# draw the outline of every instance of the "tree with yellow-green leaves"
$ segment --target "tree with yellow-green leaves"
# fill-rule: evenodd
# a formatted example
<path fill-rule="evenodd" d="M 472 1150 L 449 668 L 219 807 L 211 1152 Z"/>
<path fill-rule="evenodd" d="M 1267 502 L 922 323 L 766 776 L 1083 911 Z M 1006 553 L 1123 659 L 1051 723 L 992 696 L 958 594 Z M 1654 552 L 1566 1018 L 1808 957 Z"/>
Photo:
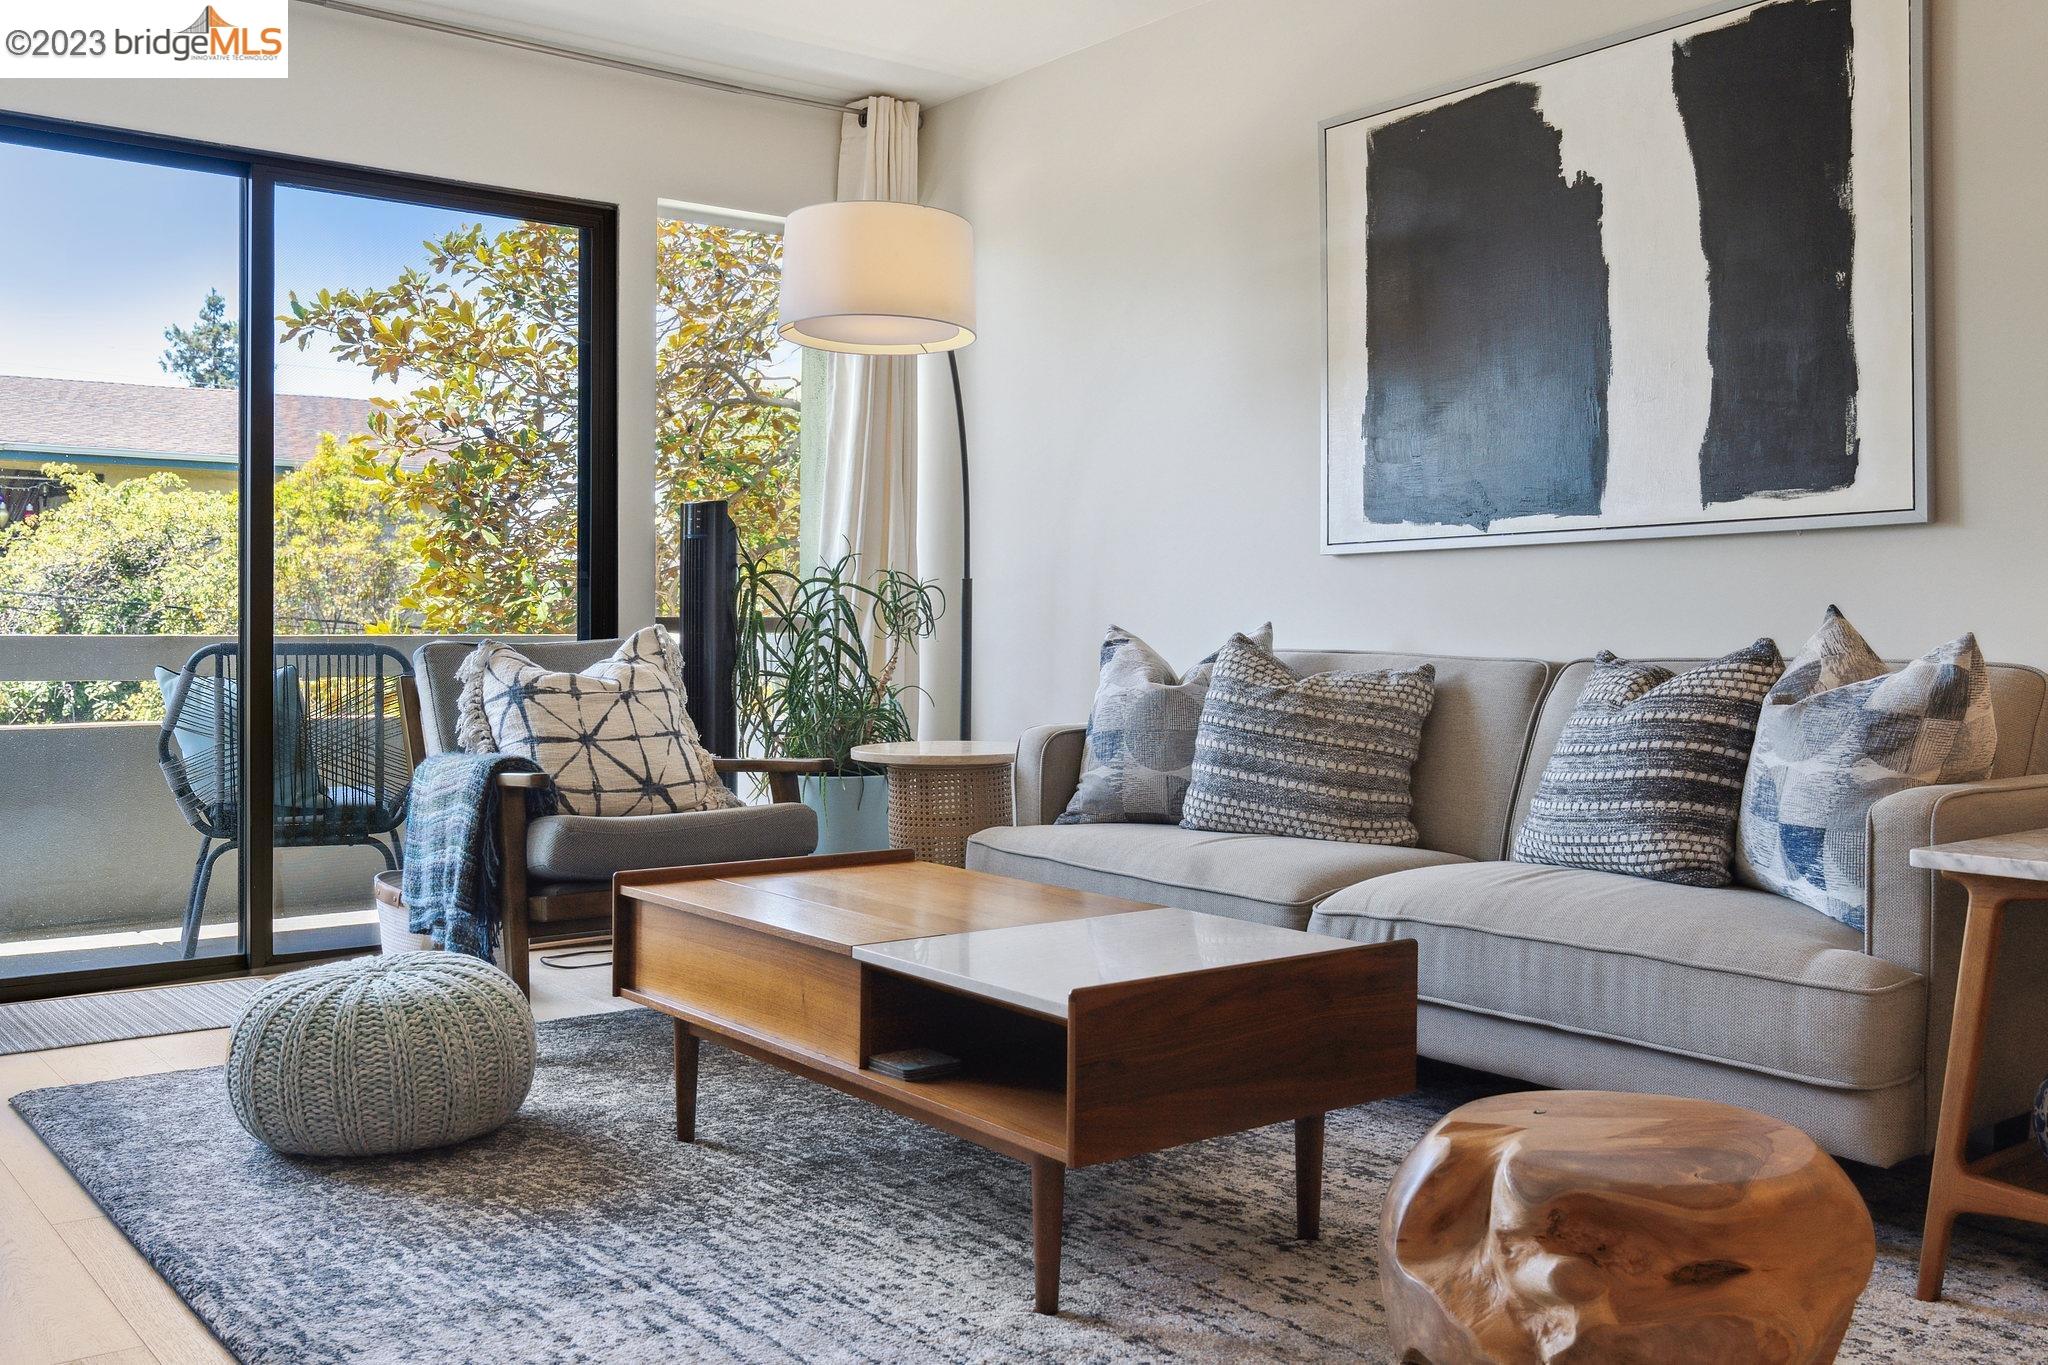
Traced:
<path fill-rule="evenodd" d="M 567 230 L 530 222 L 491 237 L 478 225 L 427 243 L 427 268 L 407 270 L 387 288 L 292 294 L 281 340 L 304 348 L 316 342 L 409 391 L 373 399 L 367 468 L 385 482 L 411 533 L 421 573 L 403 605 L 419 613 L 428 632 L 545 632 L 573 630 L 577 451 L 577 237 Z M 792 557 L 797 537 L 799 396 L 795 379 L 774 375 L 780 239 L 725 227 L 666 220 L 658 233 L 656 347 L 656 487 L 658 563 L 674 564 L 682 503 L 728 498 L 748 554 Z"/>
<path fill-rule="evenodd" d="M 669 567 L 678 561 L 681 506 L 692 501 L 728 499 L 744 553 L 773 567 L 794 568 L 797 548 L 800 403 L 797 380 L 773 374 L 782 240 L 776 236 L 668 219 L 660 224 L 657 261 L 657 563 Z M 664 613 L 674 614 L 673 575 L 660 575 Z"/>
<path fill-rule="evenodd" d="M 108 484 L 83 467 L 51 464 L 42 471 L 62 485 L 65 495 L 50 509 L 0 532 L 0 635 L 235 635 L 239 615 L 238 494 L 196 488 L 169 471 Z M 417 618 L 400 604 L 413 567 L 401 547 L 409 535 L 388 515 L 382 483 L 359 472 L 369 457 L 365 438 L 323 437 L 313 458 L 278 479 L 275 490 L 277 627 L 283 634 L 374 633 L 417 629 Z M 154 718 L 161 714 L 159 694 L 151 683 L 68 682 L 0 683 L 0 724 Z"/>
<path fill-rule="evenodd" d="M 316 456 L 276 484 L 277 629 L 283 634 L 567 632 L 575 626 L 578 370 L 578 240 L 575 232 L 530 222 L 495 234 L 476 224 L 423 244 L 424 261 L 384 286 L 290 295 L 280 340 L 307 349 L 319 345 L 392 386 L 375 397 L 365 434 L 323 437 Z M 749 558 L 793 567 L 798 529 L 798 382 L 776 366 L 780 239 L 764 234 L 671 220 L 658 231 L 656 492 L 660 565 L 675 564 L 680 508 L 688 500 L 729 499 Z M 0 532 L 0 634 L 234 634 L 236 625 L 236 496 L 197 489 L 168 472 L 109 484 L 79 468 L 50 466 L 66 492 L 54 507 Z M 93 684 L 0 684 L 0 724 L 150 714 L 153 687 Z M 671 600 L 673 574 L 657 575 Z"/>
<path fill-rule="evenodd" d="M 530 222 L 492 236 L 477 224 L 425 243 L 427 266 L 405 269 L 390 286 L 320 291 L 308 299 L 291 294 L 280 340 L 304 349 L 318 340 L 335 355 L 403 388 L 393 397 L 373 397 L 362 473 L 383 483 L 394 519 L 407 523 L 417 572 L 400 605 L 419 616 L 426 632 L 550 633 L 575 627 L 578 379 L 577 233 Z"/>

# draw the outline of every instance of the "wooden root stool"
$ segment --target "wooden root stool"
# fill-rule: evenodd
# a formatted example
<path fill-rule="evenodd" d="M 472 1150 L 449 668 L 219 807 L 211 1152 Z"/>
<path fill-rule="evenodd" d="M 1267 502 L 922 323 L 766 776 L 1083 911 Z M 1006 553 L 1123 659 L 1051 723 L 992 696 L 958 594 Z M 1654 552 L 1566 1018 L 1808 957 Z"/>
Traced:
<path fill-rule="evenodd" d="M 1472 1362 L 1825 1362 L 1833 1359 L 1875 1261 L 1874 1231 L 1865 1204 L 1837 1164 L 1798 1129 L 1747 1110 L 1707 1101 L 1589 1091 L 1506 1094 L 1462 1106 L 1439 1121 L 1408 1156 L 1390 1184 L 1381 1220 L 1380 1267 L 1392 1346 L 1400 1361 L 1444 1365 Z"/>

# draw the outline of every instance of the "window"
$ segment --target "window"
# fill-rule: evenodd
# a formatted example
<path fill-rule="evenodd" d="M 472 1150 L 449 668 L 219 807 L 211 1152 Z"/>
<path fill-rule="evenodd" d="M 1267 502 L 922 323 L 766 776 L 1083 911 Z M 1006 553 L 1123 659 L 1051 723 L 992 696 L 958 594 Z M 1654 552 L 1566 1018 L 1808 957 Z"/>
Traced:
<path fill-rule="evenodd" d="M 276 532 L 277 630 L 281 633 L 574 634 L 577 626 L 579 423 L 579 233 L 554 224 L 372 196 L 280 185 L 276 193 Z"/>
<path fill-rule="evenodd" d="M 681 509 L 689 502 L 726 500 L 744 553 L 796 567 L 800 529 L 801 440 L 804 397 L 820 385 L 805 385 L 804 351 L 776 335 L 781 259 L 780 220 L 695 207 L 666 213 L 658 225 L 655 337 L 657 425 L 656 486 L 656 585 L 661 615 L 678 615 Z"/>
<path fill-rule="evenodd" d="M 0 998 L 165 979 L 366 943 L 375 937 L 367 880 L 383 863 L 352 820 L 353 778 L 294 768 L 292 754 L 333 753 L 336 729 L 378 727 L 352 699 L 355 674 L 274 671 L 274 689 L 218 682 L 226 726 L 177 736 L 174 753 L 199 743 L 239 795 L 219 802 L 205 830 L 158 770 L 167 680 L 199 650 L 258 657 L 366 635 L 408 656 L 423 634 L 609 634 L 616 591 L 613 459 L 616 222 L 612 208 L 0 115 L 0 174 L 14 210 L 0 220 L 0 770 L 40 776 L 0 791 L 14 875 L 0 891 Z M 367 772 L 388 776 L 389 748 L 372 743 Z"/>

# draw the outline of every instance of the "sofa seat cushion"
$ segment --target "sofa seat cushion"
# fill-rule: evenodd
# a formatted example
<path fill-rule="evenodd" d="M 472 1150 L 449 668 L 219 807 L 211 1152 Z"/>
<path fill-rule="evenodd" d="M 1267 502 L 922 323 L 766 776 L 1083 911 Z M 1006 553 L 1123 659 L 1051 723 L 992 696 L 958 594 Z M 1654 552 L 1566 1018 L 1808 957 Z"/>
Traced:
<path fill-rule="evenodd" d="M 1408 937 L 1419 942 L 1421 997 L 1446 1006 L 1641 1045 L 1815 1084 L 1860 1090 L 1890 1087 L 1917 1076 L 1922 1068 L 1925 982 L 1917 973 L 1863 953 L 1860 933 L 1774 893 L 1748 889 L 1695 887 L 1585 870 L 1491 861 L 1403 872 L 1339 892 L 1317 909 L 1311 929 L 1366 942 Z"/>
<path fill-rule="evenodd" d="M 996 827 L 973 836 L 968 849 L 969 869 L 1300 929 L 1317 903 L 1339 889 L 1396 870 L 1467 861 L 1456 855 L 1415 848 L 1233 833 L 1221 833 L 1145 824 Z"/>
<path fill-rule="evenodd" d="M 695 865 L 704 863 L 808 855 L 814 851 L 818 837 L 816 816 L 806 805 L 788 803 L 721 810 L 608 817 L 557 815 L 533 819 L 528 830 L 528 875 L 537 882 L 606 882 L 617 871 L 645 868 Z"/>

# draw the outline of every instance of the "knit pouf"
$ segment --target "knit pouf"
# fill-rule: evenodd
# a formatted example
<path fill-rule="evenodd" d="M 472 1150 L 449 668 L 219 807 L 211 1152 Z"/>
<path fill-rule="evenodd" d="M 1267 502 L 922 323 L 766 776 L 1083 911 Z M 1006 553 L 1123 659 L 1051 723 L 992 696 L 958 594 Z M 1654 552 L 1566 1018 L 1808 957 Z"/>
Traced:
<path fill-rule="evenodd" d="M 256 994 L 234 1026 L 225 1073 L 234 1114 L 250 1134 L 281 1152 L 313 1156 L 362 1156 L 410 1151 L 456 1143 L 499 1127 L 516 1112 L 530 1090 L 535 1064 L 535 1027 L 528 1002 L 508 975 L 477 958 L 432 950 L 357 960 L 286 974 Z"/>

